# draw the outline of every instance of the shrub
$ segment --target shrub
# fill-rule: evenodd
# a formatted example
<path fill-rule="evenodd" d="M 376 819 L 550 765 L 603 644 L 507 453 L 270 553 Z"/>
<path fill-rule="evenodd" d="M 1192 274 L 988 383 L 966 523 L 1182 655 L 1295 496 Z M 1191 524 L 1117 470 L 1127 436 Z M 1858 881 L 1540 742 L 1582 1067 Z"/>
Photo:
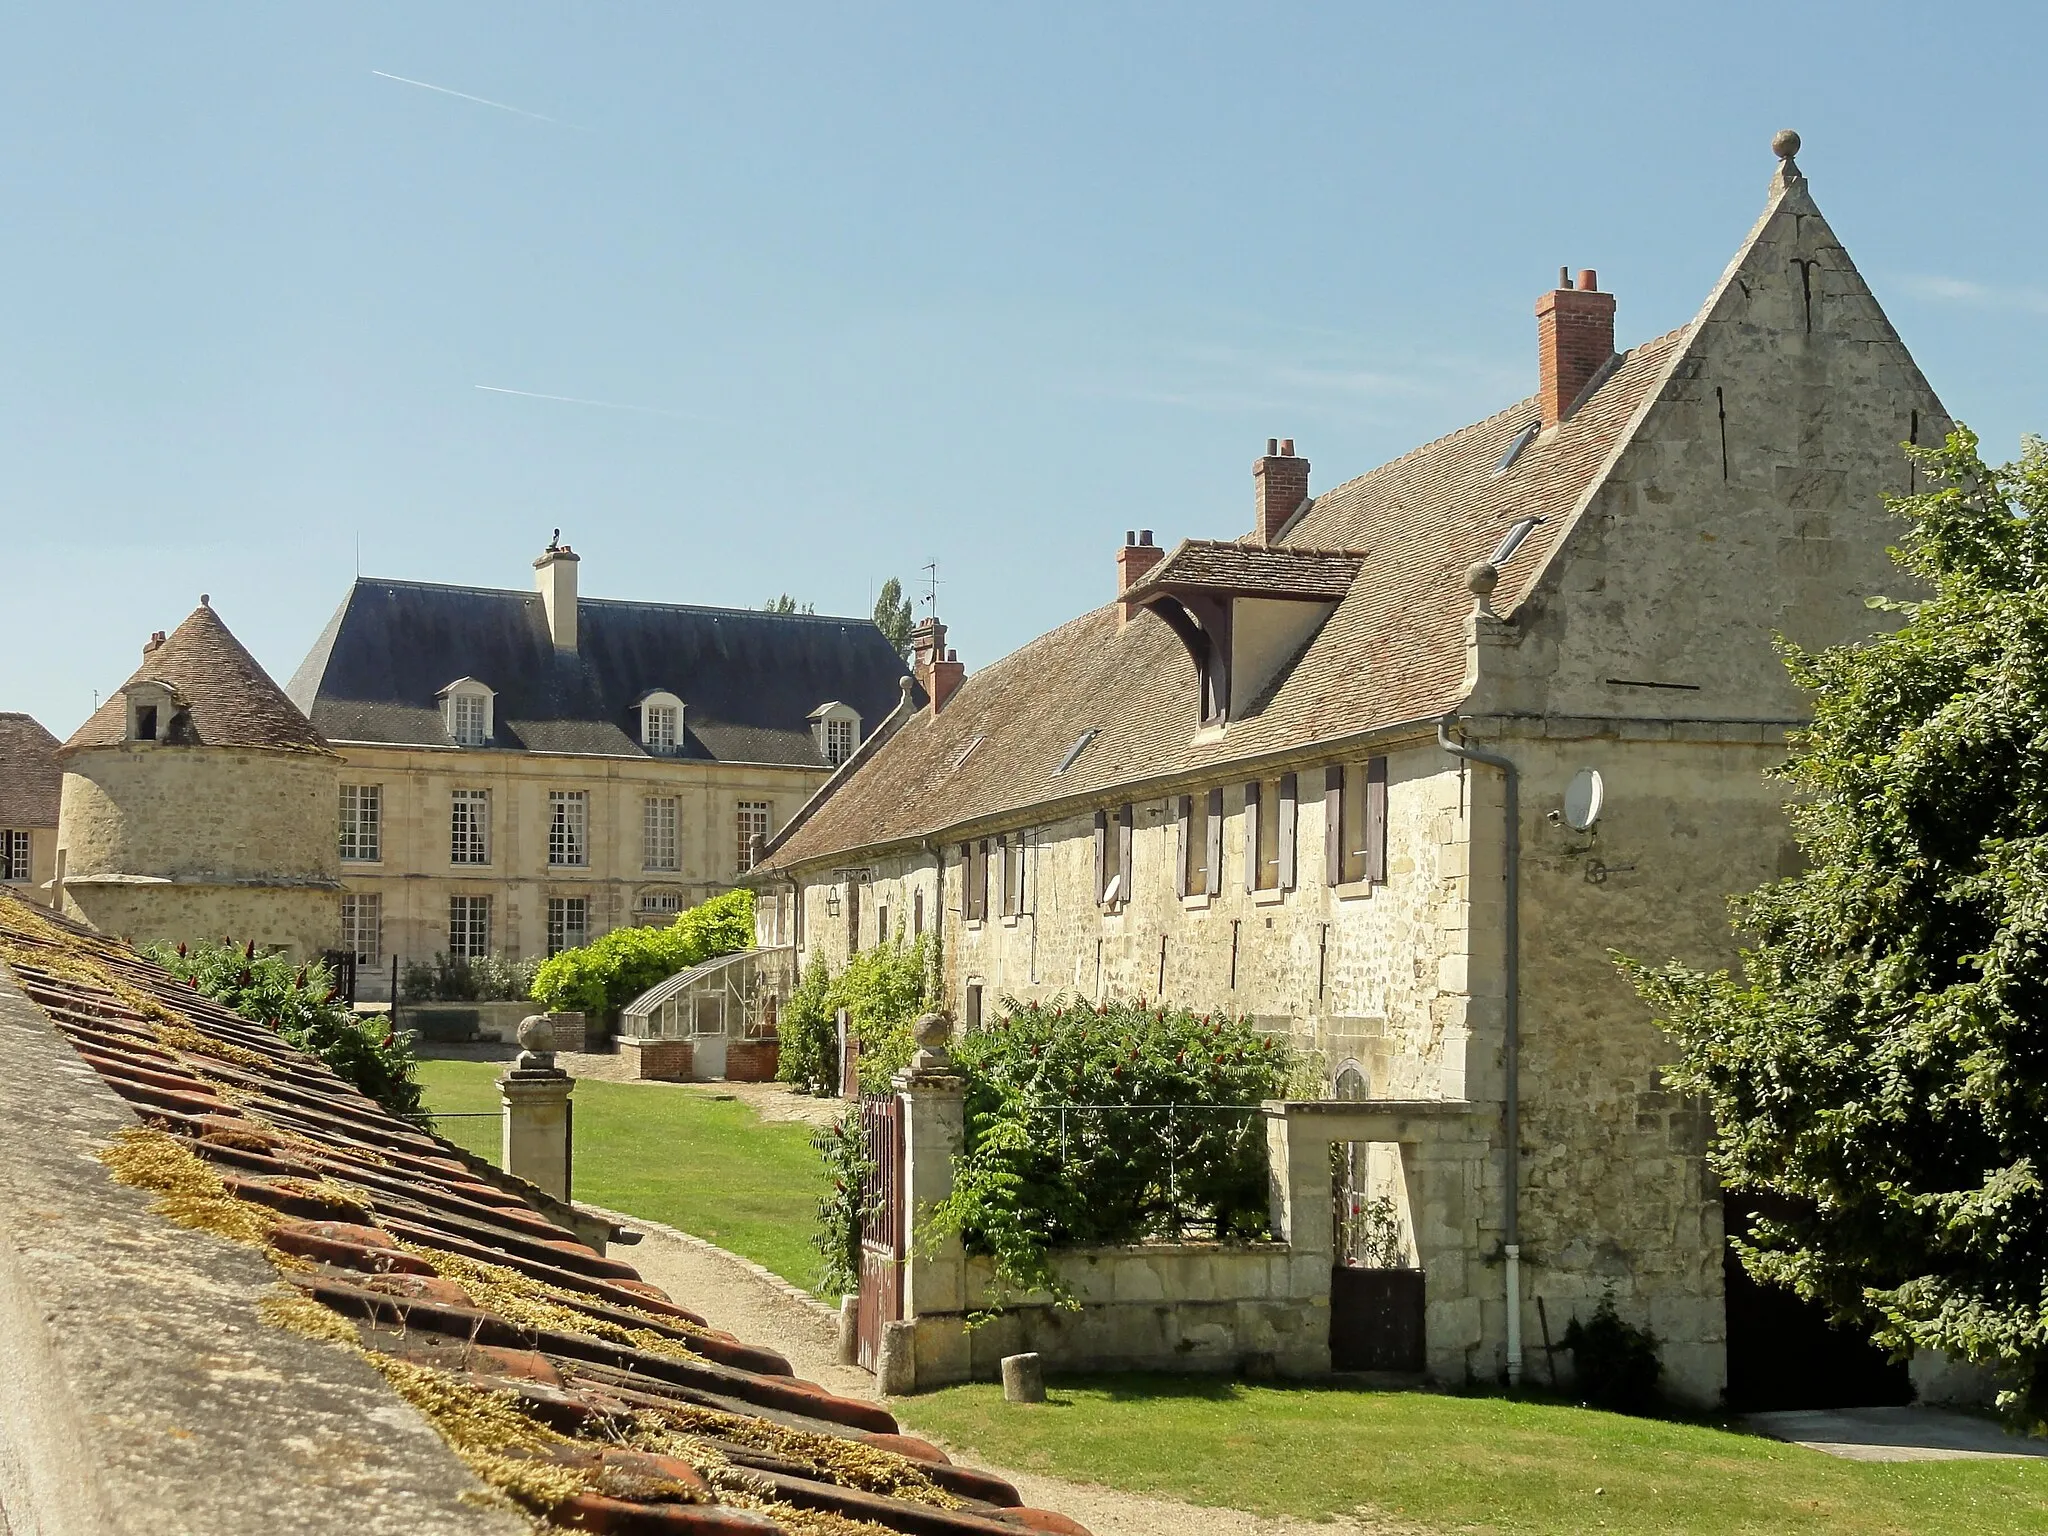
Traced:
<path fill-rule="evenodd" d="M 750 948 L 754 941 L 753 896 L 748 890 L 733 890 L 685 911 L 664 927 L 619 927 L 582 947 L 563 951 L 539 964 L 530 989 L 535 1002 L 552 1011 L 582 1011 L 593 1020 L 610 1018 L 659 981 L 712 958 Z"/>
<path fill-rule="evenodd" d="M 1259 1239 L 1269 1231 L 1268 1161 L 1263 1120 L 1251 1110 L 1280 1091 L 1293 1067 L 1289 1046 L 1259 1033 L 1248 1020 L 1136 1005 L 1023 1005 L 1006 1000 L 1004 1015 L 960 1042 L 954 1058 L 966 1081 L 966 1149 L 957 1164 L 955 1190 L 933 1217 L 936 1230 L 958 1230 L 969 1251 L 991 1254 L 1001 1288 L 1050 1290 L 1063 1304 L 1071 1304 L 1050 1267 L 1052 1249 L 1180 1237 L 1193 1226 L 1221 1240 Z M 1170 1106 L 1177 1111 L 1122 1109 L 1118 1106 Z"/>
<path fill-rule="evenodd" d="M 777 1022 L 780 1041 L 778 1079 L 803 1091 L 823 1097 L 835 1095 L 838 1090 L 837 1034 L 833 1008 L 827 1001 L 831 974 L 822 956 L 817 956 L 783 1005 Z"/>
<path fill-rule="evenodd" d="M 323 965 L 296 966 L 281 954 L 257 954 L 253 944 L 206 943 L 194 946 L 157 944 L 144 950 L 145 955 L 197 990 L 247 1018 L 276 1029 L 291 1045 L 317 1056 L 346 1081 L 397 1115 L 418 1114 L 422 1101 L 410 1042 L 375 1020 L 359 1017 L 336 998 L 330 974 Z"/>
<path fill-rule="evenodd" d="M 851 1032 L 860 1044 L 859 1076 L 863 1092 L 885 1091 L 892 1075 L 906 1064 L 915 1048 L 909 1029 L 932 996 L 933 956 L 930 937 L 924 935 L 906 946 L 899 937 L 855 954 L 837 977 L 832 976 L 822 960 L 815 960 L 783 1008 L 778 1027 L 783 1042 L 779 1078 L 823 1096 L 838 1092 L 836 1010 L 846 1008 Z"/>
<path fill-rule="evenodd" d="M 857 1290 L 859 1284 L 861 1227 L 870 1210 L 861 1201 L 875 1166 L 867 1160 L 858 1104 L 854 1104 L 813 1138 L 813 1145 L 821 1153 L 831 1184 L 820 1204 L 818 1228 L 812 1239 L 822 1258 L 820 1291 L 827 1296 L 845 1295 Z"/>
<path fill-rule="evenodd" d="M 522 1001 L 530 999 L 533 980 L 541 961 L 533 960 L 514 962 L 499 956 L 457 957 L 437 953 L 431 962 L 413 960 L 402 969 L 400 984 L 401 1000 L 417 1002 Z"/>
<path fill-rule="evenodd" d="M 1574 1316 L 1561 1342 L 1573 1355 L 1578 1394 L 1587 1405 L 1628 1413 L 1644 1413 L 1655 1407 L 1661 1366 L 1655 1334 L 1619 1318 L 1611 1289 L 1605 1293 L 1590 1322 L 1582 1322 Z"/>

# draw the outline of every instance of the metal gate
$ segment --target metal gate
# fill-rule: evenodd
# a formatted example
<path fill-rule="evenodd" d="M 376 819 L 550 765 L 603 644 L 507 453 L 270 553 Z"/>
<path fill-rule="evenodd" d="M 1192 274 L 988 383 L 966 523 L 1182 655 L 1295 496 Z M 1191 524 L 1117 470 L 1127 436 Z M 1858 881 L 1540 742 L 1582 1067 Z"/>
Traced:
<path fill-rule="evenodd" d="M 902 1210 L 904 1143 L 900 1099 L 894 1095 L 863 1097 L 857 1102 L 867 1171 L 863 1186 L 859 1284 L 856 1314 L 856 1363 L 871 1372 L 878 1369 L 884 1327 L 903 1317 L 904 1224 Z"/>
<path fill-rule="evenodd" d="M 1396 1219 L 1390 1201 L 1369 1199 L 1366 1143 L 1339 1143 L 1332 1146 L 1334 1258 L 1330 1299 L 1330 1345 L 1333 1371 L 1420 1373 L 1426 1368 L 1424 1271 L 1404 1263 L 1397 1228 L 1390 1232 L 1385 1224 Z"/>

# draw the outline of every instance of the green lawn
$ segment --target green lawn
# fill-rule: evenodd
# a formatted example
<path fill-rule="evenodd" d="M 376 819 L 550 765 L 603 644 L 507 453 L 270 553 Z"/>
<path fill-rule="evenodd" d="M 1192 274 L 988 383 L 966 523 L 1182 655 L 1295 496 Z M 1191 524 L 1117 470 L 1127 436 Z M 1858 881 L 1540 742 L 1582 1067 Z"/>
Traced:
<path fill-rule="evenodd" d="M 763 1122 L 749 1106 L 668 1084 L 625 1084 L 584 1080 L 574 1087 L 574 1194 L 578 1199 L 683 1229 L 751 1259 L 799 1285 L 814 1286 L 820 1263 L 809 1241 L 826 1180 L 807 1125 Z M 483 1110 L 491 1119 L 442 1119 L 435 1128 L 450 1139 L 495 1161 L 499 1155 L 499 1101 L 495 1083 L 505 1062 L 426 1059 L 418 1071 L 429 1110 L 445 1115 Z"/>
<path fill-rule="evenodd" d="M 1827 1533 L 1832 1536 L 1944 1536 L 1948 1533 L 2048 1532 L 2048 1461 L 1961 1461 L 1909 1464 L 1861 1464 L 1707 1425 L 1630 1418 L 1564 1406 L 1494 1398 L 1255 1386 L 1223 1380 L 1133 1376 L 1054 1384 L 1045 1406 L 1005 1405 L 998 1387 L 975 1385 L 900 1400 L 894 1405 L 904 1420 L 991 1464 L 1265 1514 L 1316 1518 L 1368 1507 L 1397 1525 L 1434 1531 L 1540 1533 Z"/>

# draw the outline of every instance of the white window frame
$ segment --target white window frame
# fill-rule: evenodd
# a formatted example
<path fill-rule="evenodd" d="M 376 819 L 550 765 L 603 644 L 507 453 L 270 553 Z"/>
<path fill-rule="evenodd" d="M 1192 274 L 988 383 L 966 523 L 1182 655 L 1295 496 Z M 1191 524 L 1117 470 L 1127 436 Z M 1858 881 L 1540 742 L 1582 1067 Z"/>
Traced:
<path fill-rule="evenodd" d="M 450 848 L 450 864 L 467 867 L 488 866 L 491 861 L 491 793 L 490 789 L 459 788 L 451 790 Z"/>
<path fill-rule="evenodd" d="M 550 819 L 548 849 L 548 863 L 551 868 L 586 868 L 589 863 L 589 796 L 587 791 L 551 790 L 549 794 Z"/>
<path fill-rule="evenodd" d="M 473 959 L 488 956 L 491 952 L 492 900 L 490 896 L 452 895 L 449 900 L 448 954 L 455 958 Z"/>
<path fill-rule="evenodd" d="M 381 863 L 381 784 L 341 784 L 339 788 L 340 821 L 339 836 L 339 855 L 342 861 L 356 863 Z"/>
<path fill-rule="evenodd" d="M 346 892 L 340 898 L 341 950 L 354 953 L 358 967 L 379 965 L 383 958 L 381 927 L 381 894 Z"/>
<path fill-rule="evenodd" d="M 850 706 L 835 700 L 820 707 L 811 714 L 816 748 L 827 764 L 834 768 L 841 766 L 858 749 L 861 738 L 861 716 Z"/>
<path fill-rule="evenodd" d="M 636 921 L 642 924 L 669 923 L 683 911 L 683 894 L 679 889 L 661 888 L 641 891 L 636 899 L 635 911 Z"/>
<path fill-rule="evenodd" d="M 469 678 L 460 679 L 443 690 L 444 710 L 444 727 L 456 745 L 473 747 L 489 745 L 494 735 L 494 693 L 489 687 Z"/>
<path fill-rule="evenodd" d="M 685 708 L 682 700 L 674 694 L 664 691 L 656 691 L 643 698 L 639 705 L 641 720 L 640 744 L 652 755 L 674 755 L 680 751 L 683 735 Z"/>
<path fill-rule="evenodd" d="M 30 881 L 33 877 L 33 840 L 31 831 L 20 829 L 0 829 L 0 878 L 10 883 Z"/>
<path fill-rule="evenodd" d="M 587 897 L 547 897 L 546 914 L 546 953 L 551 956 L 573 948 L 581 948 L 589 942 L 589 905 Z M 572 928 L 569 920 L 572 915 L 577 919 Z"/>
<path fill-rule="evenodd" d="M 643 869 L 657 872 L 676 872 L 680 866 L 680 813 L 678 797 L 670 795 L 647 795 L 643 801 Z"/>
<path fill-rule="evenodd" d="M 770 834 L 772 823 L 772 802 L 739 801 L 735 821 L 738 851 L 737 868 L 742 873 L 752 867 L 751 846 L 753 836 L 758 835 L 765 841 Z"/>

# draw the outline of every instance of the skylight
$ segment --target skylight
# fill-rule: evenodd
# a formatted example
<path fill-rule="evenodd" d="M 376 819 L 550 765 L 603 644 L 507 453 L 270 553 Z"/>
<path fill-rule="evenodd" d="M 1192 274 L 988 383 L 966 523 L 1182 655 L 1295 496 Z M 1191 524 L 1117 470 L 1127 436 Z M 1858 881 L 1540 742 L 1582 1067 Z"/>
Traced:
<path fill-rule="evenodd" d="M 1510 559 L 1534 528 L 1546 521 L 1541 516 L 1521 518 L 1511 526 L 1489 559 L 1489 563 L 1498 568 L 1502 566 Z"/>
<path fill-rule="evenodd" d="M 976 735 L 970 739 L 956 756 L 951 766 L 956 771 L 963 766 L 985 739 L 985 735 Z"/>
<path fill-rule="evenodd" d="M 1497 476 L 1506 473 L 1519 456 L 1541 431 L 1541 421 L 1529 423 L 1509 446 L 1493 473 Z"/>
<path fill-rule="evenodd" d="M 1056 774 L 1063 774 L 1074 764 L 1095 738 L 1098 733 L 1097 728 L 1091 727 L 1082 733 L 1069 750 L 1056 770 Z"/>

